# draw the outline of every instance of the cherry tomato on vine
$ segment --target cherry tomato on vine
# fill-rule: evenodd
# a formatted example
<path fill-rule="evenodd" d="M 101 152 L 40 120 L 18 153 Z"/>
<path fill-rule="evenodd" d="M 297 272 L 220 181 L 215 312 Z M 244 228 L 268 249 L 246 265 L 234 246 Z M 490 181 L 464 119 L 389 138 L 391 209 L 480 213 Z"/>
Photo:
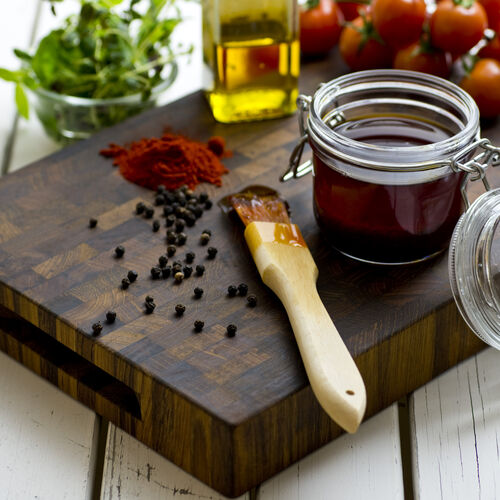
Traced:
<path fill-rule="evenodd" d="M 309 55 L 321 55 L 327 53 L 337 42 L 340 35 L 343 18 L 342 14 L 333 0 L 308 0 L 305 5 L 300 10 L 300 41 L 302 54 Z"/>
<path fill-rule="evenodd" d="M 391 67 L 391 51 L 387 45 L 382 41 L 376 32 L 370 19 L 363 17 L 358 17 L 343 29 L 340 38 L 339 46 L 340 52 L 345 62 L 351 69 L 356 71 L 361 70 Z"/>
<path fill-rule="evenodd" d="M 404 47 L 413 42 L 417 41 L 421 34 L 423 25 L 426 18 L 426 5 L 425 0 L 373 0 L 371 5 L 373 22 L 375 28 L 385 42 L 394 47 Z"/>
<path fill-rule="evenodd" d="M 496 31 L 500 29 L 500 0 L 478 0 L 481 4 L 486 12 L 488 20 L 489 27 Z"/>
<path fill-rule="evenodd" d="M 337 2 L 337 6 L 341 11 L 343 15 L 345 21 L 351 21 L 359 16 L 359 9 L 364 7 L 362 6 L 366 5 L 362 3 L 350 2 L 346 2 L 340 1 L 342 2 Z"/>
<path fill-rule="evenodd" d="M 491 41 L 484 47 L 480 50 L 478 55 L 482 58 L 491 58 L 500 61 L 500 37 L 498 33 L 492 41 Z"/>
<path fill-rule="evenodd" d="M 436 9 L 430 19 L 430 32 L 433 45 L 454 55 L 461 55 L 467 52 L 480 41 L 487 26 L 487 17 L 484 8 L 476 0 L 443 0 L 437 4 Z"/>
<path fill-rule="evenodd" d="M 494 59 L 480 59 L 475 65 L 471 72 L 462 79 L 460 86 L 470 94 L 474 99 L 480 111 L 481 117 L 493 117 L 500 114 L 500 62 Z"/>
<path fill-rule="evenodd" d="M 397 69 L 409 70 L 422 72 L 445 78 L 447 78 L 451 70 L 452 60 L 451 54 L 440 50 L 427 47 L 420 42 L 416 42 L 397 51 L 394 58 L 393 67 Z"/>

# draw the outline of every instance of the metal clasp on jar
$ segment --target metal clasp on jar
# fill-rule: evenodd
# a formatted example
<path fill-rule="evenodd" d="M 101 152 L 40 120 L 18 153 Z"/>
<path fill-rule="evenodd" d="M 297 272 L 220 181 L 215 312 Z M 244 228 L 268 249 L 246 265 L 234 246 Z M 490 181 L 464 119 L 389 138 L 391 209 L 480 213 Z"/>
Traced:
<path fill-rule="evenodd" d="M 287 171 L 281 176 L 280 181 L 285 182 L 293 178 L 299 178 L 305 176 L 313 170 L 313 164 L 311 160 L 300 163 L 305 146 L 309 139 L 306 114 L 307 115 L 312 101 L 312 97 L 302 94 L 297 97 L 298 118 L 300 135 L 299 141 L 293 150 L 290 157 Z M 333 129 L 336 126 L 345 121 L 345 116 L 340 112 L 333 114 L 326 124 Z"/>
<path fill-rule="evenodd" d="M 474 142 L 451 159 L 450 165 L 453 171 L 457 173 L 461 171 L 466 173 L 461 184 L 461 193 L 466 209 L 469 209 L 470 203 L 467 194 L 467 186 L 469 181 L 475 181 L 480 180 L 482 181 L 486 191 L 490 191 L 491 187 L 486 177 L 486 171 L 489 166 L 495 167 L 500 165 L 500 148 L 492 145 L 488 139 L 483 138 Z M 459 160 L 469 153 L 473 152 L 479 147 L 482 151 L 472 159 L 464 163 Z"/>

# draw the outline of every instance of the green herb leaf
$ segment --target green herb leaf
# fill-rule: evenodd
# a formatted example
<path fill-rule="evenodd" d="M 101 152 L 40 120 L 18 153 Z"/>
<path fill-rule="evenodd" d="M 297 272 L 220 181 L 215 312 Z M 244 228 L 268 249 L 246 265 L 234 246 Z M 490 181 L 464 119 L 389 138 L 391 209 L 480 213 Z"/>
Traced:
<path fill-rule="evenodd" d="M 20 76 L 19 72 L 15 72 L 4 68 L 0 68 L 0 78 L 6 81 L 15 82 L 19 82 L 20 80 Z"/>
<path fill-rule="evenodd" d="M 18 111 L 20 115 L 27 119 L 29 118 L 29 106 L 28 99 L 24 90 L 22 86 L 18 83 L 15 90 L 15 99 Z"/>
<path fill-rule="evenodd" d="M 30 63 L 32 59 L 32 56 L 26 52 L 19 49 L 14 49 L 14 54 L 20 59 L 26 62 Z"/>

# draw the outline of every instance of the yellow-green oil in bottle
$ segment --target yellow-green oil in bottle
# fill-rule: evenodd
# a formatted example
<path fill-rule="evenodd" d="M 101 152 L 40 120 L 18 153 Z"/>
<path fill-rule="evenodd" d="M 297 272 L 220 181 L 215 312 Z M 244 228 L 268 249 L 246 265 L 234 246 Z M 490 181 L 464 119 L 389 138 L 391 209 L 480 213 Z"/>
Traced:
<path fill-rule="evenodd" d="M 207 3 L 218 4 L 219 12 L 204 12 L 204 34 L 205 92 L 216 121 L 227 123 L 280 117 L 295 112 L 298 92 L 298 80 L 300 64 L 300 52 L 295 19 L 296 15 L 295 2 L 256 0 L 252 2 L 243 1 L 236 8 L 233 3 L 230 9 L 221 10 L 223 0 L 209 0 Z M 267 9 L 258 4 L 270 4 Z"/>

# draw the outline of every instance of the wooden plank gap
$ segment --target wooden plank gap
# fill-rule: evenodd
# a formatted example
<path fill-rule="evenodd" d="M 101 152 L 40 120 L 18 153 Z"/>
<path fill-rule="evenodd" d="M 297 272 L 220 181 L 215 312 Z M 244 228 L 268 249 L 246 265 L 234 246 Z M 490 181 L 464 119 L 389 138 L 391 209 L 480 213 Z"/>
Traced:
<path fill-rule="evenodd" d="M 99 415 L 96 415 L 92 447 L 92 451 L 89 468 L 89 478 L 88 482 L 89 486 L 87 492 L 88 496 L 88 500 L 100 499 L 101 497 L 104 471 L 104 467 L 106 452 L 106 446 L 109 429 L 109 421 Z"/>
<path fill-rule="evenodd" d="M 401 461 L 403 478 L 404 496 L 405 500 L 414 500 L 412 462 L 411 451 L 412 451 L 410 423 L 409 403 L 408 396 L 405 396 L 398 401 L 398 411 L 399 431 L 401 447 Z"/>

